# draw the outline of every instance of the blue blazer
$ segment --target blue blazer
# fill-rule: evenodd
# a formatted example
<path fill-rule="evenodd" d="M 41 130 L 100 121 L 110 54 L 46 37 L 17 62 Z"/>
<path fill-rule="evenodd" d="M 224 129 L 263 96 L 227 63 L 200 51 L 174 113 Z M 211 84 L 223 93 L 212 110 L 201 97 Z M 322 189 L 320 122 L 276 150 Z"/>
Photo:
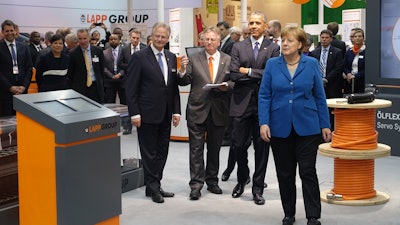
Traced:
<path fill-rule="evenodd" d="M 313 135 L 321 133 L 321 129 L 330 127 L 328 108 L 317 60 L 311 57 L 301 55 L 301 57 L 293 78 L 290 75 L 283 57 L 269 59 L 263 75 L 259 92 L 258 108 L 259 116 L 259 124 L 262 125 L 266 124 L 270 126 L 271 136 L 276 137 L 284 138 L 288 137 L 293 127 L 298 135 L 303 136 Z"/>

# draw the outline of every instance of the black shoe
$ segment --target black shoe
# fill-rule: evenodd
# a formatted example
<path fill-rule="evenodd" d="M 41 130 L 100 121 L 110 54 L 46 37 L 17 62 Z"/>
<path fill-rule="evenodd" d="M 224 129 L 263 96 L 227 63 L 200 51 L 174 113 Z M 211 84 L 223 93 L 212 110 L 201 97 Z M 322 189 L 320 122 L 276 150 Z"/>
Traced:
<path fill-rule="evenodd" d="M 207 190 L 211 192 L 211 193 L 218 194 L 222 194 L 222 189 L 217 185 L 219 184 L 210 184 L 209 186 L 208 184 Z"/>
<path fill-rule="evenodd" d="M 308 225 L 321 225 L 321 222 L 316 218 L 309 218 L 307 224 Z"/>
<path fill-rule="evenodd" d="M 165 192 L 161 187 L 160 189 L 160 193 L 162 196 L 163 197 L 174 197 L 174 193 L 170 192 Z M 150 191 L 150 189 L 149 191 L 146 187 L 145 193 L 146 197 L 151 197 L 152 195 Z"/>
<path fill-rule="evenodd" d="M 263 194 L 253 194 L 253 200 L 255 204 L 259 205 L 263 205 L 265 204 L 265 200 L 262 195 Z"/>
<path fill-rule="evenodd" d="M 230 175 L 231 174 L 226 171 L 228 170 L 225 170 L 222 175 L 221 178 L 222 181 L 227 181 L 229 179 Z"/>
<path fill-rule="evenodd" d="M 246 181 L 246 184 L 249 184 L 251 181 L 251 179 L 249 175 Z"/>
<path fill-rule="evenodd" d="M 172 192 L 168 192 L 164 191 L 161 187 L 160 190 L 160 192 L 163 197 L 174 197 L 174 193 Z"/>
<path fill-rule="evenodd" d="M 268 186 L 268 184 L 264 182 L 264 188 L 267 188 Z"/>
<path fill-rule="evenodd" d="M 162 193 L 154 193 L 150 196 L 152 197 L 152 201 L 156 203 L 163 203 L 164 201 L 164 199 L 162 195 L 160 194 Z"/>
<path fill-rule="evenodd" d="M 232 193 L 232 197 L 234 198 L 238 198 L 239 197 L 243 194 L 244 190 L 246 184 L 238 183 L 234 188 Z"/>
<path fill-rule="evenodd" d="M 190 198 L 190 200 L 198 200 L 200 198 L 201 194 L 200 190 L 197 190 L 195 189 L 191 191 L 189 196 Z"/>
<path fill-rule="evenodd" d="M 295 221 L 295 217 L 284 217 L 284 219 L 282 221 L 282 225 L 293 225 Z"/>

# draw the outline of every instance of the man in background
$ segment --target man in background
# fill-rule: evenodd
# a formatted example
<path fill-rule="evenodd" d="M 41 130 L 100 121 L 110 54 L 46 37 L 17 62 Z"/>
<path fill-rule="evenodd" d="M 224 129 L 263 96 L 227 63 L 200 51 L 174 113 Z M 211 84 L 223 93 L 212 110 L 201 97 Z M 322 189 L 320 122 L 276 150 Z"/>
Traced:
<path fill-rule="evenodd" d="M 26 94 L 29 87 L 32 75 L 32 69 L 33 65 L 30 53 L 27 45 L 24 43 L 16 41 L 15 23 L 10 20 L 6 20 L 1 24 L 2 34 L 4 38 L 0 43 L 0 117 L 5 116 L 11 116 L 16 114 L 13 108 L 13 95 Z"/>

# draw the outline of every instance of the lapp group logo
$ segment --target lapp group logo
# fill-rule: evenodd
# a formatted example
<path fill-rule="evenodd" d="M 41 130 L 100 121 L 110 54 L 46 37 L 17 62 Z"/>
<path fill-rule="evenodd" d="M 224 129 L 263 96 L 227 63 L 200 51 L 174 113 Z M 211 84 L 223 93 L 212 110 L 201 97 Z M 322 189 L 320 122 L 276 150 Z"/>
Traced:
<path fill-rule="evenodd" d="M 85 127 L 85 132 L 88 133 L 92 133 L 97 132 L 108 129 L 114 128 L 117 124 L 117 122 L 109 122 L 111 123 L 95 124 L 90 126 L 86 128 Z"/>
<path fill-rule="evenodd" d="M 110 23 L 127 23 L 128 21 L 128 17 L 124 15 L 108 15 L 110 16 L 103 14 L 89 14 L 85 15 L 83 13 L 80 17 L 81 24 L 86 23 L 90 24 L 95 23 L 105 23 L 103 22 L 107 21 Z M 138 24 L 140 23 L 144 23 L 149 19 L 149 15 L 147 14 L 136 14 L 138 15 L 133 15 L 133 22 Z"/>

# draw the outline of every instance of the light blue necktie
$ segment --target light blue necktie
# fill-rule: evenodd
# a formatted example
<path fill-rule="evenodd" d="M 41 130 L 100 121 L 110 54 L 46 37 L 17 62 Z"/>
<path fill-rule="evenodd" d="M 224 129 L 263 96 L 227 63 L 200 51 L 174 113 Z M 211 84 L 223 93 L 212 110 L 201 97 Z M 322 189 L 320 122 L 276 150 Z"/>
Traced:
<path fill-rule="evenodd" d="M 14 49 L 14 44 L 12 43 L 8 44 L 10 45 L 12 57 L 14 67 L 15 66 L 17 65 L 17 58 L 16 53 Z"/>
<path fill-rule="evenodd" d="M 328 49 L 324 48 L 323 49 L 320 62 L 320 68 L 321 76 L 324 77 L 326 76 L 326 62 L 327 54 L 327 50 Z"/>
<path fill-rule="evenodd" d="M 162 55 L 163 55 L 160 51 L 158 54 L 157 52 L 158 58 L 158 63 L 162 72 L 164 79 L 165 81 L 164 67 L 163 68 Z"/>
<path fill-rule="evenodd" d="M 259 46 L 258 48 L 259 43 L 257 42 L 255 42 L 255 46 L 253 52 L 254 50 L 254 58 L 256 61 L 259 51 Z"/>

